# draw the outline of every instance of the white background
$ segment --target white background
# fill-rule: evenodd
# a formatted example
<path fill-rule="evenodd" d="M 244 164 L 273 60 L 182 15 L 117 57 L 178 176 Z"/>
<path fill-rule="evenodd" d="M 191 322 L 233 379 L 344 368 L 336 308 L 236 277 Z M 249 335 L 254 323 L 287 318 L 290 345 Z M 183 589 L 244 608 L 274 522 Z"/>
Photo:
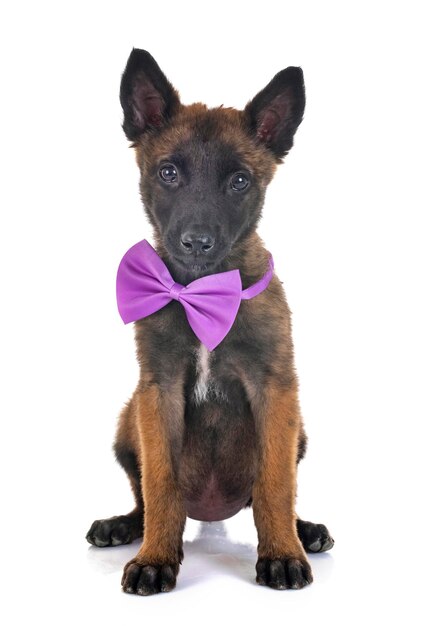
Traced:
<path fill-rule="evenodd" d="M 249 623 L 351 624 L 436 623 L 436 551 L 437 289 L 436 175 L 437 163 L 436 21 L 432 2 L 172 2 L 76 2 L 4 2 L 1 11 L 1 222 L 2 496 L 1 566 L 4 624 L 107 624 L 179 620 L 181 624 L 227 623 L 240 617 Z M 182 101 L 241 107 L 287 64 L 303 66 L 309 104 L 293 150 L 271 185 L 260 231 L 274 257 L 291 305 L 303 411 L 310 440 L 309 452 L 300 469 L 298 511 L 303 518 L 326 523 L 337 541 L 332 553 L 311 557 L 316 583 L 303 591 L 276 592 L 254 584 L 255 534 L 250 510 L 222 525 L 188 524 L 183 564 L 176 592 L 148 598 L 124 595 L 118 586 L 123 564 L 136 553 L 139 545 L 103 550 L 90 548 L 83 538 L 93 519 L 129 511 L 132 500 L 128 484 L 111 453 L 117 414 L 137 383 L 132 327 L 123 326 L 115 306 L 114 279 L 120 257 L 130 245 L 150 234 L 140 205 L 134 156 L 122 134 L 118 93 L 120 76 L 132 46 L 148 49 L 181 93 Z"/>

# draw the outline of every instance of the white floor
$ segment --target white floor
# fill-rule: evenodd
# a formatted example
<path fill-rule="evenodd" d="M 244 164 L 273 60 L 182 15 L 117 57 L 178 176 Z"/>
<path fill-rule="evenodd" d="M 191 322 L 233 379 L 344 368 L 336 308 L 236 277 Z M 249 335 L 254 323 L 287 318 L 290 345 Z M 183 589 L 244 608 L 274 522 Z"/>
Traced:
<path fill-rule="evenodd" d="M 79 617 L 85 605 L 88 615 L 115 623 L 134 615 L 145 621 L 155 617 L 166 622 L 170 618 L 181 619 L 184 624 L 225 623 L 236 618 L 250 620 L 258 624 L 299 620 L 299 624 L 386 624 L 397 623 L 436 624 L 437 614 L 426 599 L 427 573 L 418 565 L 406 545 L 385 547 L 371 544 L 367 538 L 353 532 L 337 537 L 335 548 L 329 553 L 310 556 L 315 581 L 310 587 L 299 591 L 276 591 L 258 586 L 255 582 L 256 538 L 251 512 L 247 510 L 223 523 L 199 523 L 188 520 L 184 546 L 185 555 L 176 589 L 173 593 L 146 598 L 129 596 L 120 591 L 120 575 L 123 564 L 136 553 L 137 545 L 113 549 L 86 548 L 83 552 L 83 589 L 85 593 L 76 609 Z"/>
<path fill-rule="evenodd" d="M 100 549 L 88 545 L 80 535 L 70 536 L 66 544 L 46 543 L 31 550 L 40 556 L 31 563 L 17 551 L 15 581 L 20 584 L 10 586 L 6 600 L 8 623 L 80 624 L 130 624 L 134 619 L 149 625 L 153 619 L 168 625 L 173 619 L 183 624 L 223 624 L 247 621 L 257 624 L 278 623 L 355 625 L 411 623 L 425 626 L 437 623 L 431 586 L 430 595 L 426 592 L 433 570 L 427 572 L 416 560 L 409 545 L 398 545 L 401 536 L 385 534 L 380 545 L 364 534 L 359 519 L 356 532 L 345 527 L 337 529 L 335 548 L 329 553 L 310 556 L 315 580 L 311 587 L 298 591 L 275 591 L 255 584 L 256 539 L 251 510 L 245 510 L 232 519 L 222 523 L 200 523 L 189 520 L 186 529 L 184 547 L 185 554 L 176 589 L 170 593 L 147 597 L 127 595 L 120 590 L 120 579 L 123 566 L 137 551 L 140 542 L 127 546 Z M 70 527 L 59 519 L 58 535 Z"/>
<path fill-rule="evenodd" d="M 315 593 L 311 588 L 298 592 L 278 592 L 258 586 L 255 582 L 256 538 L 251 511 L 247 510 L 225 522 L 201 523 L 188 520 L 185 536 L 184 548 L 185 556 L 181 569 L 176 590 L 170 594 L 161 594 L 157 597 L 145 598 L 126 596 L 119 590 L 120 571 L 124 563 L 135 554 L 138 544 L 113 550 L 90 547 L 87 552 L 88 577 L 95 586 L 97 579 L 101 593 L 108 593 L 113 597 L 104 601 L 118 611 L 144 611 L 145 617 L 156 613 L 162 617 L 184 615 L 187 622 L 200 623 L 215 619 L 224 621 L 235 616 L 261 619 L 278 618 L 286 611 L 302 611 L 308 603 L 310 594 Z M 333 573 L 335 560 L 331 554 L 315 555 L 311 558 L 316 582 L 314 586 L 319 592 L 320 601 L 328 593 L 327 585 Z"/>

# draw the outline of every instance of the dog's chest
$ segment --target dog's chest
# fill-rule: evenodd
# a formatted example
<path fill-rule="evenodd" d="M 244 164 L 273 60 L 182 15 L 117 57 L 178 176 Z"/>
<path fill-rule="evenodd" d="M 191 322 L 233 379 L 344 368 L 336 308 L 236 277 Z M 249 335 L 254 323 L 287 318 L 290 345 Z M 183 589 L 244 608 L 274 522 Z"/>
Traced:
<path fill-rule="evenodd" d="M 210 352 L 201 344 L 193 351 L 188 381 L 185 411 L 185 430 L 179 463 L 178 474 L 188 516 L 196 520 L 211 521 L 225 519 L 233 515 L 247 503 L 250 497 L 254 474 L 256 447 L 255 426 L 243 386 L 236 375 L 230 353 L 224 354 L 221 350 Z"/>
<path fill-rule="evenodd" d="M 200 404 L 210 399 L 217 398 L 225 395 L 217 377 L 213 363 L 213 354 L 209 352 L 207 348 L 202 344 L 196 349 L 195 358 L 195 379 L 192 394 L 192 399 L 195 404 Z"/>

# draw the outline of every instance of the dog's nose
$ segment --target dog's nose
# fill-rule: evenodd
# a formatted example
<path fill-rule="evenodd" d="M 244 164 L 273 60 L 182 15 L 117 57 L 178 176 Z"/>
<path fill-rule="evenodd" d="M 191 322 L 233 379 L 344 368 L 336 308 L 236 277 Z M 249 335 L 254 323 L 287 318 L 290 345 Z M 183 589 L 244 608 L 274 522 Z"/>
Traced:
<path fill-rule="evenodd" d="M 184 232 L 181 237 L 181 245 L 186 253 L 191 253 L 198 252 L 206 254 L 214 247 L 215 241 L 214 237 L 206 234 L 199 234 L 188 232 Z"/>

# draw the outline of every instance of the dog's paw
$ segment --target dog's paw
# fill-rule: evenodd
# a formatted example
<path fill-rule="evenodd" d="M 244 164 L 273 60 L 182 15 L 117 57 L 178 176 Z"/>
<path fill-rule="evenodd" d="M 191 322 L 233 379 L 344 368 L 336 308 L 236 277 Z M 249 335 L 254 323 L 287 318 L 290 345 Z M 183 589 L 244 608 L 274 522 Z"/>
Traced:
<path fill-rule="evenodd" d="M 311 583 L 313 578 L 310 566 L 307 561 L 291 557 L 272 560 L 267 558 L 259 558 L 256 567 L 257 576 L 255 581 L 261 585 L 269 586 L 274 589 L 280 590 L 289 589 L 299 589 Z"/>
<path fill-rule="evenodd" d="M 131 543 L 135 539 L 141 537 L 143 533 L 142 524 L 140 517 L 132 515 L 118 516 L 93 522 L 86 536 L 86 540 L 91 544 L 98 547 L 114 546 Z"/>
<path fill-rule="evenodd" d="M 150 595 L 158 593 L 171 591 L 176 586 L 176 579 L 179 569 L 179 564 L 169 564 L 169 563 L 157 565 L 144 564 L 140 563 L 134 558 L 125 567 L 121 583 L 123 591 L 127 593 L 142 595 Z"/>
<path fill-rule="evenodd" d="M 322 524 L 317 524 L 301 520 L 297 520 L 297 530 L 299 538 L 304 548 L 307 552 L 314 553 L 322 552 L 330 550 L 334 546 L 334 541 L 326 527 Z"/>

